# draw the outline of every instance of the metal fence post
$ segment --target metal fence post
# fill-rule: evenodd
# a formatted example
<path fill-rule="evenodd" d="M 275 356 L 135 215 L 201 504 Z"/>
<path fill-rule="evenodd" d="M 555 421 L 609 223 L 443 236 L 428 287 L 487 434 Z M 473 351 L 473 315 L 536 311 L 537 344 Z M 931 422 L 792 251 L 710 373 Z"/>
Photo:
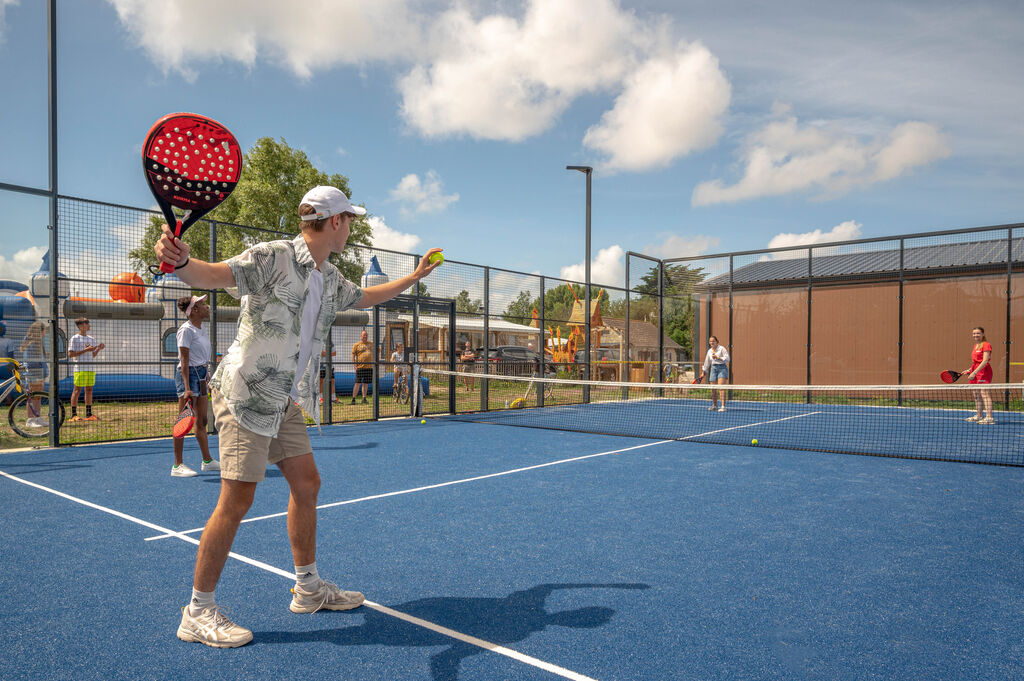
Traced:
<path fill-rule="evenodd" d="M 489 286 L 490 274 L 490 266 L 484 266 L 484 296 L 483 343 L 482 372 L 485 377 L 488 374 L 489 370 L 490 331 L 489 327 L 490 309 L 490 290 Z M 489 409 L 489 380 L 484 378 L 481 383 L 481 410 L 486 411 Z"/>

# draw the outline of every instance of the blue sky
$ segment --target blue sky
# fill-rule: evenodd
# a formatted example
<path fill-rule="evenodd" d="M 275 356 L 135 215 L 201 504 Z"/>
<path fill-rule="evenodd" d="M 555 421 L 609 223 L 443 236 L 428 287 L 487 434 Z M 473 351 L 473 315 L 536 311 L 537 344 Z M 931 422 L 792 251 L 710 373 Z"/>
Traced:
<path fill-rule="evenodd" d="M 153 206 L 137 162 L 141 141 L 153 121 L 168 111 L 198 111 L 226 123 L 247 149 L 260 136 L 278 137 L 307 152 L 321 169 L 349 176 L 354 200 L 370 209 L 378 246 L 421 252 L 437 244 L 453 259 L 557 276 L 582 277 L 584 179 L 567 164 L 593 165 L 593 245 L 595 282 L 621 285 L 622 251 L 631 250 L 667 257 L 1021 221 L 1024 202 L 1024 52 L 1020 49 L 1024 12 L 1019 2 L 671 2 L 667 0 L 541 0 L 488 2 L 256 0 L 58 0 L 60 193 L 131 205 Z M 0 182 L 46 188 L 46 26 L 43 0 L 0 0 Z M 46 201 L 0 191 L 0 278 L 22 278 L 34 269 L 46 241 Z M 205 19 L 179 26 L 182 15 Z"/>

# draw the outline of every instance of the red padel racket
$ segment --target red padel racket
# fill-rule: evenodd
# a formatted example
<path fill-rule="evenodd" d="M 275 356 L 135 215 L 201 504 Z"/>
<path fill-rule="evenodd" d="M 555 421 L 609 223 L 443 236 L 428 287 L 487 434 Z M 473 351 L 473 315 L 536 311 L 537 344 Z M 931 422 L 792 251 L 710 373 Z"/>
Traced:
<path fill-rule="evenodd" d="M 193 409 L 191 400 L 187 400 L 177 419 L 174 424 L 172 431 L 173 438 L 183 438 L 192 430 L 195 420 L 195 414 Z"/>
<path fill-rule="evenodd" d="M 242 169 L 242 151 L 236 139 L 228 129 L 213 119 L 193 113 L 173 113 L 160 118 L 152 127 L 147 136 L 142 151 L 142 158 L 146 180 L 169 226 L 173 225 L 175 239 L 203 216 L 225 200 L 235 188 Z M 175 268 L 167 263 L 161 263 L 158 271 L 165 273 L 171 273 Z M 172 208 L 185 210 L 184 218 L 179 221 Z"/>
<path fill-rule="evenodd" d="M 957 381 L 963 374 L 952 370 L 946 370 L 942 372 L 941 371 L 940 376 L 941 380 L 946 383 L 953 383 Z"/>

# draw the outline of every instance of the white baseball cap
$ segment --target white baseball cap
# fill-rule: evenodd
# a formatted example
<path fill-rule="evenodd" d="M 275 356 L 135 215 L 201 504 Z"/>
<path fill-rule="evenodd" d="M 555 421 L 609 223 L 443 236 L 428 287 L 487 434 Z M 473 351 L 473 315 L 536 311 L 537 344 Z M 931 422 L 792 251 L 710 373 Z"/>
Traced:
<path fill-rule="evenodd" d="M 300 216 L 302 221 L 312 221 L 325 219 L 334 215 L 342 213 L 348 213 L 359 216 L 367 214 L 365 208 L 352 205 L 347 196 L 338 188 L 331 186 L 317 186 L 307 192 L 299 204 L 308 204 L 314 208 L 316 212 L 312 214 Z"/>

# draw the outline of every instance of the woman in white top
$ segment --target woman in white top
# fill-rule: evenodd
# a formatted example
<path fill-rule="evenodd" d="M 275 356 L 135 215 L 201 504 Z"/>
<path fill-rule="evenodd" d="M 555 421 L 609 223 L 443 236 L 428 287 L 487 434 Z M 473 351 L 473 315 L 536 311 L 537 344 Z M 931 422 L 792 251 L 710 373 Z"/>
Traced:
<path fill-rule="evenodd" d="M 710 384 L 726 384 L 729 377 L 729 364 L 731 360 L 729 353 L 724 346 L 720 345 L 716 336 L 710 336 L 708 340 L 709 348 L 701 372 L 699 380 L 703 381 L 705 375 L 708 375 Z M 726 412 L 725 390 L 712 390 L 712 404 L 709 408 L 710 411 Z"/>
<path fill-rule="evenodd" d="M 211 347 L 208 334 L 202 327 L 203 321 L 209 317 L 209 307 L 205 302 L 206 296 L 185 296 L 177 301 L 178 307 L 188 319 L 179 327 L 176 336 L 179 358 L 179 363 L 174 371 L 179 413 L 188 400 L 192 400 L 192 408 L 195 414 L 194 433 L 203 457 L 201 468 L 204 472 L 220 470 L 219 462 L 211 457 L 206 435 L 209 369 Z M 183 438 L 173 438 L 174 462 L 171 472 L 172 477 L 192 477 L 198 473 L 183 463 Z"/>

